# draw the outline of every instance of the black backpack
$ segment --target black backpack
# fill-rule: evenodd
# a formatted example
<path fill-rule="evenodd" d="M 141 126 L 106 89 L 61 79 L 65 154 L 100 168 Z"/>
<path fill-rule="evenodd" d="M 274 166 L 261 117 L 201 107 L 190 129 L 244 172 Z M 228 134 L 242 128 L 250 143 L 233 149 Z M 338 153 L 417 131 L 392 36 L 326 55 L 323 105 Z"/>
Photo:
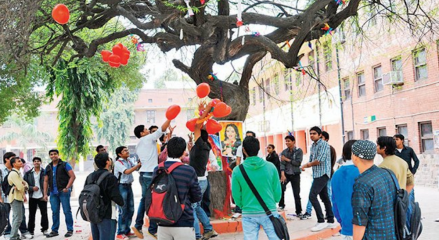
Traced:
<path fill-rule="evenodd" d="M 160 225 L 171 225 L 176 223 L 180 218 L 183 213 L 186 204 L 180 202 L 177 186 L 171 172 L 176 168 L 184 164 L 180 162 L 173 163 L 168 169 L 164 165 L 164 161 L 158 165 L 156 176 L 153 179 L 146 194 L 145 203 L 145 209 L 148 217 Z"/>
<path fill-rule="evenodd" d="M 392 179 L 397 190 L 397 194 L 394 205 L 395 229 L 396 236 L 398 240 L 416 240 L 419 236 L 422 231 L 421 216 L 421 211 L 419 207 L 419 204 L 413 201 L 410 201 L 409 195 L 405 189 L 401 189 L 397 180 L 393 172 L 387 169 L 384 169 L 391 175 Z M 411 206 L 409 211 L 409 205 Z"/>
<path fill-rule="evenodd" d="M 0 203 L 0 235 L 1 237 L 6 229 L 8 222 L 8 209 L 5 203 Z"/>
<path fill-rule="evenodd" d="M 80 212 L 83 219 L 86 221 L 97 224 L 103 221 L 105 213 L 107 209 L 104 204 L 101 194 L 100 183 L 108 176 L 112 173 L 106 171 L 100 175 L 97 181 L 92 182 L 91 175 L 87 178 L 85 187 L 81 192 L 79 196 L 79 207 L 78 212 Z"/>
<path fill-rule="evenodd" d="M 8 178 L 10 174 L 12 171 L 12 170 L 7 173 L 9 174 L 7 174 L 2 182 L 2 191 L 6 197 L 8 196 L 13 186 L 9 185 Z"/>

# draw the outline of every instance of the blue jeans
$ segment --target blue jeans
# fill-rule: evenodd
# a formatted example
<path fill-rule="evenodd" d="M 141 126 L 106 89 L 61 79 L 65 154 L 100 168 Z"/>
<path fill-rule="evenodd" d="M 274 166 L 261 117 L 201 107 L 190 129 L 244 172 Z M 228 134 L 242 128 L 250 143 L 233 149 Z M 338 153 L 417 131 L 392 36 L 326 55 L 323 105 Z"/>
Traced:
<path fill-rule="evenodd" d="M 62 205 L 63 211 L 65 216 L 65 220 L 67 227 L 67 231 L 73 231 L 73 218 L 70 203 L 71 190 L 69 189 L 67 193 L 62 192 L 62 191 L 57 194 L 55 194 L 51 193 L 50 198 L 50 202 L 52 210 L 52 221 L 53 219 L 52 231 L 57 232 L 59 228 L 60 224 L 60 205 Z"/>
<path fill-rule="evenodd" d="M 201 238 L 201 233 L 199 225 L 199 221 L 203 224 L 204 233 L 212 231 L 213 228 L 210 222 L 209 218 L 201 206 L 201 201 L 196 203 L 192 204 L 194 211 L 193 210 L 194 216 L 194 225 L 196 236 L 196 238 Z M 201 195 L 203 195 L 207 188 L 208 184 L 208 180 L 199 180 L 199 185 L 201 189 Z"/>
<path fill-rule="evenodd" d="M 139 177 L 139 181 L 141 185 L 142 189 L 142 198 L 141 198 L 137 213 L 136 221 L 135 226 L 138 230 L 142 230 L 142 227 L 144 223 L 145 211 L 145 197 L 152 180 L 152 177 L 153 173 L 151 172 L 141 172 Z M 148 231 L 153 234 L 157 233 L 157 225 L 154 221 L 150 221 Z"/>
<path fill-rule="evenodd" d="M 327 184 L 328 194 L 330 200 L 332 201 L 332 188 L 330 179 Z M 306 212 L 310 214 L 312 213 L 312 205 L 310 200 L 308 200 L 307 206 L 306 208 Z"/>
<path fill-rule="evenodd" d="M 7 203 L 6 203 L 8 214 L 7 213 L 8 219 L 7 227 L 4 233 L 4 235 L 9 235 L 11 232 L 12 228 L 10 224 L 10 220 L 9 218 L 11 210 L 11 205 Z M 23 206 L 23 220 L 20 225 L 19 227 L 19 231 L 23 234 L 28 232 L 27 226 L 26 225 L 26 221 L 24 205 Z"/>
<path fill-rule="evenodd" d="M 117 234 L 126 234 L 130 233 L 130 228 L 132 221 L 132 220 L 134 213 L 134 199 L 131 184 L 119 184 L 119 190 L 124 201 L 124 206 L 122 207 L 118 206 L 119 210 L 118 223 L 118 227 Z"/>
<path fill-rule="evenodd" d="M 268 216 L 259 216 L 251 217 L 247 215 L 242 217 L 242 223 L 244 234 L 244 240 L 258 240 L 259 231 L 261 226 L 262 226 L 269 240 L 280 240 L 276 234 L 272 223 Z M 273 213 L 273 216 L 278 217 L 279 217 L 279 213 Z"/>
<path fill-rule="evenodd" d="M 91 227 L 92 234 L 93 240 L 102 240 L 115 239 L 115 237 L 117 221 L 113 219 L 103 219 L 103 221 L 102 222 L 98 224 L 90 223 Z"/>

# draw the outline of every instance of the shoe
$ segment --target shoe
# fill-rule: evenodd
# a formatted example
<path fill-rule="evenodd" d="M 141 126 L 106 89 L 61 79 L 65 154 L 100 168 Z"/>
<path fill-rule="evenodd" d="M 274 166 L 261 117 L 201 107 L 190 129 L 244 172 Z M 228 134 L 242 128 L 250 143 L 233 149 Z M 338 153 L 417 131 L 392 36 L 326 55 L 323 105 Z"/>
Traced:
<path fill-rule="evenodd" d="M 332 228 L 330 229 L 336 228 L 340 225 L 337 223 L 327 223 L 327 228 Z"/>
<path fill-rule="evenodd" d="M 129 238 L 133 238 L 136 237 L 135 233 L 131 232 L 130 232 L 127 234 L 125 235 Z"/>
<path fill-rule="evenodd" d="M 302 220 L 310 219 L 311 218 L 311 214 L 310 214 L 306 212 L 305 211 L 305 215 L 304 213 L 300 218 Z"/>
<path fill-rule="evenodd" d="M 218 234 L 215 230 L 214 230 L 210 230 L 212 231 L 206 232 L 203 234 L 203 239 L 206 239 L 204 240 L 208 239 L 213 238 L 219 235 Z"/>
<path fill-rule="evenodd" d="M 126 235 L 122 234 L 118 234 L 116 237 L 116 239 L 121 240 L 128 240 L 129 239 Z"/>
<path fill-rule="evenodd" d="M 311 229 L 312 232 L 318 232 L 326 228 L 327 228 L 328 224 L 324 222 L 325 223 L 318 223 L 313 227 Z"/>
<path fill-rule="evenodd" d="M 157 239 L 157 233 L 152 233 L 148 231 L 148 234 L 155 239 Z"/>
<path fill-rule="evenodd" d="M 196 240 L 203 240 L 203 238 L 196 238 Z"/>
<path fill-rule="evenodd" d="M 5 240 L 9 240 L 11 238 L 11 234 L 7 234 L 3 236 L 5 237 L 4 238 Z"/>
<path fill-rule="evenodd" d="M 22 239 L 33 239 L 33 234 L 29 233 L 31 232 L 25 232 L 27 233 L 22 233 L 21 238 Z"/>
<path fill-rule="evenodd" d="M 298 213 L 298 215 L 296 212 L 296 217 L 298 218 L 300 218 L 304 215 L 302 213 Z"/>
<path fill-rule="evenodd" d="M 44 230 L 43 233 L 46 237 L 49 233 L 49 231 L 48 230 Z"/>
<path fill-rule="evenodd" d="M 279 206 L 277 209 L 279 211 L 284 211 L 285 207 L 283 206 L 284 207 Z"/>
<path fill-rule="evenodd" d="M 132 227 L 132 229 L 134 233 L 138 238 L 143 239 L 144 239 L 143 233 L 141 229 L 140 230 L 135 227 Z"/>
<path fill-rule="evenodd" d="M 73 235 L 73 231 L 69 231 L 63 236 L 67 237 L 71 237 Z"/>
<path fill-rule="evenodd" d="M 60 235 L 56 232 L 52 231 L 50 233 L 46 235 L 47 238 L 51 238 Z"/>

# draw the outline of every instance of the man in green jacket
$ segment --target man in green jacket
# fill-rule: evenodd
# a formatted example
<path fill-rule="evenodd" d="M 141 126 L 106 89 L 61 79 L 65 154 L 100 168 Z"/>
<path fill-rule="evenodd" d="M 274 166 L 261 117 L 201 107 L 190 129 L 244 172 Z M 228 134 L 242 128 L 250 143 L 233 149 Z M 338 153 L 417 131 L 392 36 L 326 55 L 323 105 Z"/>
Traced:
<path fill-rule="evenodd" d="M 276 167 L 270 162 L 268 162 L 257 156 L 260 146 L 259 142 L 255 137 L 249 136 L 243 140 L 243 152 L 247 157 L 243 164 L 244 168 L 253 184 L 270 211 L 272 211 L 274 216 L 278 216 L 276 205 L 279 201 L 281 197 L 281 187 Z M 249 240 L 257 240 L 261 225 L 270 240 L 279 240 L 276 234 L 272 223 L 253 193 L 245 180 L 239 167 L 235 167 L 232 176 L 232 194 L 236 205 L 242 209 L 242 221 L 244 233 L 244 239 Z"/>

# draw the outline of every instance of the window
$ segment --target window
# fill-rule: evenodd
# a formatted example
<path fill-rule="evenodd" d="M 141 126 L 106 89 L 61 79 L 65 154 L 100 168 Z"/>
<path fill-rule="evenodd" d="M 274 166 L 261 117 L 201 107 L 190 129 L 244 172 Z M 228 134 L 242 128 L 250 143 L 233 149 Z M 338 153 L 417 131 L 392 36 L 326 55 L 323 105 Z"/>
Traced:
<path fill-rule="evenodd" d="M 187 119 L 188 121 L 194 118 L 195 118 L 195 109 L 187 109 L 186 111 Z"/>
<path fill-rule="evenodd" d="M 147 110 L 147 123 L 155 123 L 155 110 Z"/>
<path fill-rule="evenodd" d="M 382 72 L 382 70 L 381 66 L 377 66 L 373 68 L 374 78 L 375 93 L 383 90 Z"/>
<path fill-rule="evenodd" d="M 259 85 L 259 102 L 262 102 L 264 97 L 264 95 L 263 97 L 264 92 L 261 85 L 260 87 Z"/>
<path fill-rule="evenodd" d="M 154 101 L 152 99 L 148 99 L 148 103 L 152 103 Z"/>
<path fill-rule="evenodd" d="M 171 103 L 173 102 L 173 99 L 172 98 L 168 98 L 168 102 Z"/>
<path fill-rule="evenodd" d="M 276 95 L 279 94 L 279 78 L 278 74 L 275 74 L 273 81 L 274 87 L 274 91 Z"/>
<path fill-rule="evenodd" d="M 428 77 L 427 65 L 426 60 L 426 52 L 425 48 L 424 48 L 414 51 L 414 56 L 415 76 L 415 81 L 425 79 Z"/>
<path fill-rule="evenodd" d="M 290 69 L 285 69 L 284 72 L 284 89 L 285 91 L 289 91 L 290 89 L 291 76 Z"/>
<path fill-rule="evenodd" d="M 408 129 L 406 124 L 402 124 L 404 125 L 397 125 L 396 127 L 397 133 L 402 134 L 406 139 L 408 136 Z"/>
<path fill-rule="evenodd" d="M 358 90 L 358 95 L 359 97 L 367 95 L 366 94 L 366 90 L 365 81 L 364 72 L 360 73 L 357 74 Z"/>
<path fill-rule="evenodd" d="M 400 56 L 391 60 L 391 63 L 392 71 L 397 72 L 396 76 L 398 81 L 402 82 L 403 80 L 402 63 L 401 57 Z"/>
<path fill-rule="evenodd" d="M 421 122 L 423 123 L 419 123 L 419 129 L 421 140 L 421 151 L 423 152 L 435 150 L 434 149 L 433 132 L 432 127 L 432 123 L 430 122 Z"/>
<path fill-rule="evenodd" d="M 346 135 L 347 135 L 347 140 L 350 141 L 348 140 L 353 140 L 354 139 L 353 132 L 354 131 L 348 131 Z"/>
<path fill-rule="evenodd" d="M 361 138 L 363 140 L 369 140 L 369 130 L 367 129 L 362 129 L 364 130 L 360 130 Z"/>
<path fill-rule="evenodd" d="M 313 50 L 309 52 L 308 57 L 308 65 L 314 69 L 315 67 L 315 55 L 314 50 Z"/>
<path fill-rule="evenodd" d="M 269 99 L 271 96 L 271 92 L 270 79 L 266 79 L 265 84 L 265 91 Z"/>
<path fill-rule="evenodd" d="M 342 85 L 343 89 L 343 94 L 344 100 L 350 99 L 351 95 L 350 90 L 350 83 L 349 78 L 344 78 L 343 80 L 342 78 L 343 87 Z"/>
<path fill-rule="evenodd" d="M 253 105 L 256 105 L 256 87 L 253 87 L 252 90 L 252 94 L 251 92 L 252 96 L 252 101 Z"/>
<path fill-rule="evenodd" d="M 329 41 L 323 45 L 323 52 L 325 64 L 325 71 L 328 71 L 332 69 L 332 55 L 331 42 Z"/>
<path fill-rule="evenodd" d="M 380 127 L 382 128 L 377 128 L 377 131 L 378 137 L 385 136 L 387 136 L 386 128 L 384 127 Z"/>

